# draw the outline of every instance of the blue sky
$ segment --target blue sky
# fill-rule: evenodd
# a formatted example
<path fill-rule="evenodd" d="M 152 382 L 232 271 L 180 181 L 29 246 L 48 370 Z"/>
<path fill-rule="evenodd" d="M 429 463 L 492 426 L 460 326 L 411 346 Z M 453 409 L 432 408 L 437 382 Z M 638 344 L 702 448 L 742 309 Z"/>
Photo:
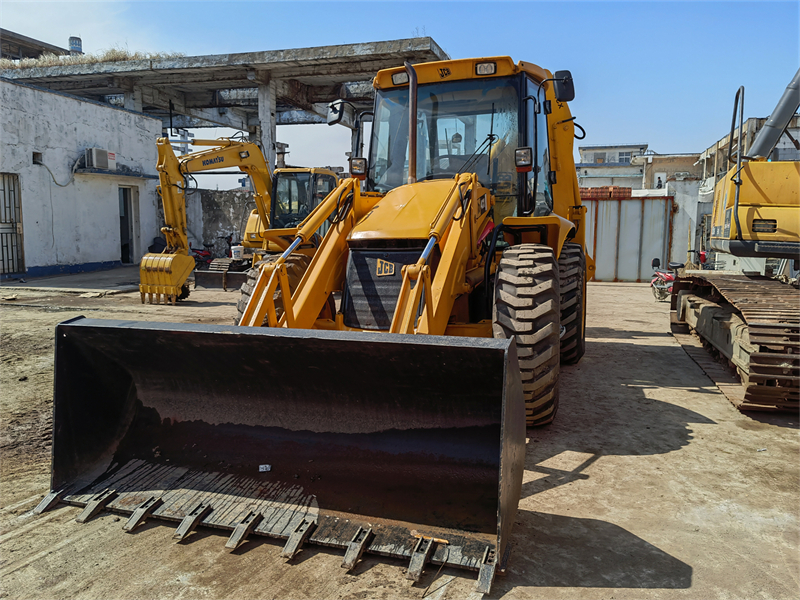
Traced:
<path fill-rule="evenodd" d="M 373 41 L 429 35 L 453 58 L 501 55 L 536 63 L 551 70 L 571 69 L 577 93 L 571 109 L 588 134 L 582 144 L 645 142 L 658 153 L 700 152 L 724 135 L 730 126 L 733 97 L 738 85 L 746 86 L 746 116 L 767 116 L 800 64 L 800 11 L 798 2 L 392 2 L 172 2 L 20 3 L 3 0 L 0 6 L 2 27 L 66 47 L 69 35 L 82 35 L 86 52 L 120 45 L 133 50 L 182 52 L 187 55 L 215 54 Z M 300 130 L 279 127 L 278 140 L 290 142 L 292 162 L 309 163 L 299 156 L 340 137 L 348 144 L 344 132 L 319 132 L 311 144 Z"/>

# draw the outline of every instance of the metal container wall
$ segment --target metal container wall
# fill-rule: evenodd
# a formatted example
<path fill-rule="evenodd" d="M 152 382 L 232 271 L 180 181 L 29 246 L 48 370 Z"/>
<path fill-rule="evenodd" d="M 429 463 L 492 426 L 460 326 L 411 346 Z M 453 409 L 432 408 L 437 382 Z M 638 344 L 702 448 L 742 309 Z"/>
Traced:
<path fill-rule="evenodd" d="M 617 281 L 636 282 L 649 281 L 652 272 L 651 265 L 652 259 L 658 257 L 663 265 L 667 264 L 671 249 L 672 197 L 618 198 L 583 199 L 583 203 L 587 206 L 587 245 L 596 263 L 595 281 Z"/>

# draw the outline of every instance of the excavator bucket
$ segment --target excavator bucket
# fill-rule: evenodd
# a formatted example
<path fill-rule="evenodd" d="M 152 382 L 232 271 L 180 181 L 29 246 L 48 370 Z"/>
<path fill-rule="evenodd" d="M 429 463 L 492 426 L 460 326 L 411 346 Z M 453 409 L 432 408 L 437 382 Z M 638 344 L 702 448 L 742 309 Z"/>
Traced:
<path fill-rule="evenodd" d="M 350 570 L 364 552 L 408 560 L 408 578 L 418 580 L 427 564 L 445 564 L 479 571 L 479 588 L 487 592 L 497 568 L 502 569 L 520 494 L 525 452 L 524 403 L 514 341 L 508 340 L 97 320 L 80 317 L 57 326 L 52 491 L 42 507 L 61 501 L 84 507 L 84 519 L 103 508 L 132 516 L 125 528 L 132 529 L 146 516 L 179 523 L 175 538 L 182 539 L 198 524 L 231 531 L 227 547 L 236 548 L 250 534 L 286 539 L 282 556 L 292 558 L 305 542 L 340 548 L 346 552 L 342 566 Z"/>
<path fill-rule="evenodd" d="M 148 298 L 149 303 L 161 303 L 162 296 L 165 302 L 175 304 L 176 300 L 182 297 L 183 289 L 188 278 L 195 266 L 195 258 L 182 254 L 176 254 L 161 253 L 161 254 L 145 254 L 140 263 L 140 291 L 142 303 Z"/>

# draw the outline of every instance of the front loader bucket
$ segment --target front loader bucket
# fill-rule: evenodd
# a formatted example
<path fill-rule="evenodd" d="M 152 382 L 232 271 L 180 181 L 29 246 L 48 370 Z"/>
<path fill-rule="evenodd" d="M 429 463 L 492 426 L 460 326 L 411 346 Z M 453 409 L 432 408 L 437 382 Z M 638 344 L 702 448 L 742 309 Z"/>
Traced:
<path fill-rule="evenodd" d="M 178 537 L 198 524 L 233 531 L 227 547 L 236 547 L 249 533 L 287 539 L 282 555 L 291 558 L 305 541 L 343 549 L 348 570 L 364 551 L 409 560 L 408 578 L 418 579 L 427 562 L 480 570 L 479 587 L 488 590 L 497 565 L 502 566 L 520 494 L 525 451 L 524 403 L 514 341 L 504 340 L 78 319 L 57 326 L 52 497 L 93 510 L 102 507 L 125 514 L 144 515 L 179 522 Z"/>

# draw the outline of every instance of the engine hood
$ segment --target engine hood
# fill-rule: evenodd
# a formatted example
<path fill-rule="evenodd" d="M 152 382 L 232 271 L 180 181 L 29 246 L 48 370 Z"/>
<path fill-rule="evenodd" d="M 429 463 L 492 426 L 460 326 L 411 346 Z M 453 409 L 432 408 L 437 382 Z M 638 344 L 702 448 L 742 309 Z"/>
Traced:
<path fill-rule="evenodd" d="M 426 240 L 429 236 L 431 225 L 450 191 L 454 187 L 455 179 L 425 181 L 409 184 L 390 190 L 352 230 L 349 241 L 362 241 L 386 239 L 417 239 Z"/>

